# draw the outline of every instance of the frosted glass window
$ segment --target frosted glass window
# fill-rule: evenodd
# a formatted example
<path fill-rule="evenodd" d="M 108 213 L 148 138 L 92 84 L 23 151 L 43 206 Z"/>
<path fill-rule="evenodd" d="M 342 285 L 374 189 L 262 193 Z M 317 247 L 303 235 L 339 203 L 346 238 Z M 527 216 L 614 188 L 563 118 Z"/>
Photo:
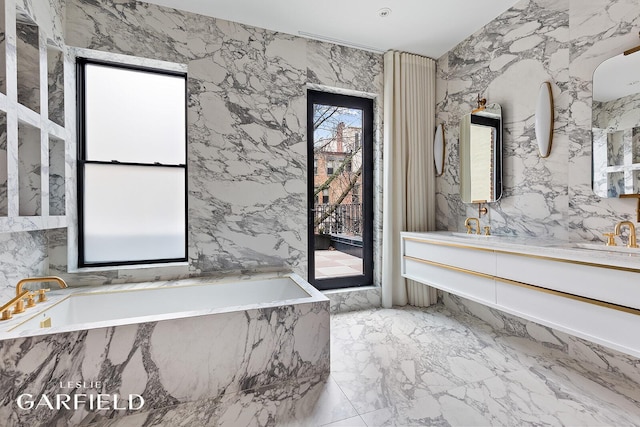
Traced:
<path fill-rule="evenodd" d="M 185 232 L 185 173 L 181 168 L 87 164 L 85 168 L 84 211 L 84 257 L 86 263 L 100 263 L 185 258 L 186 237 Z"/>
<path fill-rule="evenodd" d="M 184 77 L 87 63 L 85 67 L 85 159 L 108 161 L 117 160 L 121 162 L 144 163 L 185 164 L 185 125 L 186 121 L 185 106 L 186 81 Z"/>
<path fill-rule="evenodd" d="M 78 196 L 80 234 L 79 239 L 79 266 L 116 265 L 186 261 L 187 230 L 186 175 L 186 75 L 101 62 L 79 59 L 78 77 L 80 82 L 78 116 L 80 127 L 80 142 Z"/>

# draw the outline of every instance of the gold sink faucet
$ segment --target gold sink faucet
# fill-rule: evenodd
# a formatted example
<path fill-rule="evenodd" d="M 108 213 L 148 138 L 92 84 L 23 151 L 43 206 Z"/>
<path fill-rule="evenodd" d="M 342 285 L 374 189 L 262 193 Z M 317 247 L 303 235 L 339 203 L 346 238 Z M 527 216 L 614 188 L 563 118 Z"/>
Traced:
<path fill-rule="evenodd" d="M 465 226 L 467 230 L 467 234 L 472 234 L 472 227 L 469 222 L 475 221 L 476 225 L 475 228 L 475 234 L 481 234 L 480 227 L 480 223 L 478 218 L 470 217 L 465 219 Z"/>
<path fill-rule="evenodd" d="M 622 221 L 617 223 L 615 227 L 614 233 L 616 236 L 620 236 L 620 231 L 622 226 L 626 225 L 629 229 L 629 236 L 628 240 L 627 247 L 632 248 L 638 248 L 636 234 L 636 230 L 634 224 L 630 221 Z"/>

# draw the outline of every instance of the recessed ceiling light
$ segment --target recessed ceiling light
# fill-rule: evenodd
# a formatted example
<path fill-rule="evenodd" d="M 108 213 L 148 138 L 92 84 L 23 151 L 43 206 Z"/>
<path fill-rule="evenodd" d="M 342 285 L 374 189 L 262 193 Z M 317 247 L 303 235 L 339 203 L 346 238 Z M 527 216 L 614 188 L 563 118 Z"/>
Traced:
<path fill-rule="evenodd" d="M 378 13 L 379 17 L 384 18 L 388 17 L 391 13 L 392 12 L 390 8 L 387 7 L 379 9 L 377 13 Z"/>

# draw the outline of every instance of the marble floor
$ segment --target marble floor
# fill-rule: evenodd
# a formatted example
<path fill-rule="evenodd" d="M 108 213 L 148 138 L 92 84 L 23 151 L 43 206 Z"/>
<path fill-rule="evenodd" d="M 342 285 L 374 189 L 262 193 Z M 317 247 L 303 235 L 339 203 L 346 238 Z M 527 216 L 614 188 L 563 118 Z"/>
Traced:
<path fill-rule="evenodd" d="M 96 425 L 121 426 L 331 426 L 547 426 L 640 426 L 640 386 L 629 379 L 596 366 L 578 362 L 559 350 L 494 330 L 481 320 L 463 313 L 451 312 L 442 305 L 425 309 L 411 308 L 366 310 L 332 315 L 332 372 L 328 378 L 235 394 L 216 399 L 113 420 L 103 420 Z"/>

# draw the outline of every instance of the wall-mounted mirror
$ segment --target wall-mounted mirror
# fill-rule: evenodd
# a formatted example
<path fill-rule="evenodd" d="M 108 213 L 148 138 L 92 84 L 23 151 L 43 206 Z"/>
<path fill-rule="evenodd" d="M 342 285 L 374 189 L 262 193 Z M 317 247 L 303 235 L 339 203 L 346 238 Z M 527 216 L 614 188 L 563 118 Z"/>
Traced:
<path fill-rule="evenodd" d="M 600 197 L 618 197 L 625 194 L 640 193 L 640 53 L 625 56 L 621 54 L 605 61 L 594 71 L 593 84 L 592 124 L 593 190 Z"/>
<path fill-rule="evenodd" d="M 502 191 L 502 124 L 501 107 L 497 104 L 491 104 L 466 115 L 460 120 L 460 144 L 459 148 L 460 160 L 460 173 L 461 181 L 460 190 L 461 200 L 465 203 L 474 203 L 495 202 L 501 197 Z"/>
<path fill-rule="evenodd" d="M 441 176 L 444 172 L 445 148 L 445 133 L 443 124 L 439 124 L 436 129 L 433 148 L 434 152 L 434 160 L 436 172 L 436 176 Z"/>

